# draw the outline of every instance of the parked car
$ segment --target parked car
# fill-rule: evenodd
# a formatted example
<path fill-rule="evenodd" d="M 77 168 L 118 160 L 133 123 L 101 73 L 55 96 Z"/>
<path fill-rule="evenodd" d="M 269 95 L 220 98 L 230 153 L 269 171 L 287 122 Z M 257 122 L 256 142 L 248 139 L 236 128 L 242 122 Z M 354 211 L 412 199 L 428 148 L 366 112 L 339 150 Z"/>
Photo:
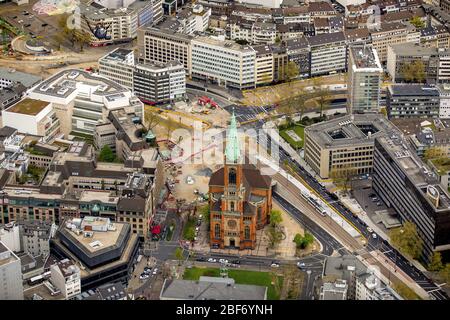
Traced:
<path fill-rule="evenodd" d="M 207 261 L 211 263 L 213 263 L 217 262 L 217 260 L 213 258 L 209 258 Z"/>
<path fill-rule="evenodd" d="M 372 233 L 372 236 L 375 240 L 377 238 L 377 234 L 376 233 Z"/>
<path fill-rule="evenodd" d="M 158 268 L 154 268 L 152 275 L 156 275 L 158 271 Z"/>
<path fill-rule="evenodd" d="M 369 227 L 367 227 L 367 231 L 370 233 L 373 233 L 373 229 L 372 229 Z"/>
<path fill-rule="evenodd" d="M 223 263 L 224 264 L 228 263 L 228 260 L 224 259 L 219 259 L 219 263 Z"/>
<path fill-rule="evenodd" d="M 197 259 L 196 257 L 196 261 L 202 262 L 206 261 L 206 258 L 202 257 L 198 257 Z"/>
<path fill-rule="evenodd" d="M 233 260 L 232 263 L 235 264 L 240 264 L 240 260 Z"/>
<path fill-rule="evenodd" d="M 147 274 L 151 273 L 152 268 L 150 267 L 145 267 L 144 269 L 144 273 Z"/>
<path fill-rule="evenodd" d="M 304 269 L 306 265 L 304 264 L 306 263 L 301 262 L 297 262 L 297 267 L 300 269 Z"/>
<path fill-rule="evenodd" d="M 271 263 L 271 267 L 276 268 L 278 268 L 280 266 L 277 262 L 273 261 Z"/>
<path fill-rule="evenodd" d="M 149 278 L 151 276 L 149 274 L 143 273 L 142 273 L 139 278 L 141 279 L 139 280 L 144 280 Z"/>
<path fill-rule="evenodd" d="M 377 202 L 376 205 L 378 206 L 382 206 L 382 203 L 381 202 Z"/>

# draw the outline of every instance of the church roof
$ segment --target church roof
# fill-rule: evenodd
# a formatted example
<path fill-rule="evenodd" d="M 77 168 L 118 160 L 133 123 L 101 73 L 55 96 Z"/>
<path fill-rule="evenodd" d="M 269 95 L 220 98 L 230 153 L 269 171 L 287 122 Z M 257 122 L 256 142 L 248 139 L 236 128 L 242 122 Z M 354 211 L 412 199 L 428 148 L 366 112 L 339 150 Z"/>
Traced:
<path fill-rule="evenodd" d="M 266 189 L 270 188 L 271 184 L 271 178 L 268 176 L 262 175 L 258 169 L 252 164 L 248 164 L 246 165 L 242 165 L 242 172 L 247 184 L 251 187 L 256 188 Z M 212 173 L 209 183 L 209 185 L 222 186 L 224 185 L 224 169 L 223 167 Z"/>

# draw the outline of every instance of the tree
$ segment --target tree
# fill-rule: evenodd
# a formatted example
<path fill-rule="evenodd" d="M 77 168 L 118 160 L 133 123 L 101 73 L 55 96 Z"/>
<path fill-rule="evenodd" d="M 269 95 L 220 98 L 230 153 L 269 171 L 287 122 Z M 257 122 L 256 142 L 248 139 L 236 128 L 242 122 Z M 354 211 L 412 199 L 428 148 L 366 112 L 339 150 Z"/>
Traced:
<path fill-rule="evenodd" d="M 150 107 L 145 109 L 144 118 L 144 120 L 146 127 L 147 130 L 151 130 L 161 122 L 161 118 L 154 108 L 152 107 Z"/>
<path fill-rule="evenodd" d="M 266 234 L 268 238 L 269 242 L 269 247 L 272 248 L 273 248 L 279 244 L 283 238 L 283 233 L 275 226 L 271 225 L 269 225 L 266 231 Z"/>
<path fill-rule="evenodd" d="M 281 40 L 282 39 L 278 36 L 276 36 L 275 40 L 275 44 L 280 44 Z"/>
<path fill-rule="evenodd" d="M 290 125 L 292 121 L 291 119 L 291 115 L 295 113 L 300 113 L 300 119 L 302 119 L 304 111 L 305 111 L 305 103 L 308 97 L 303 89 L 299 89 L 296 94 L 296 95 L 290 97 L 284 100 L 281 108 L 282 110 L 286 115 L 288 123 L 288 125 Z"/>
<path fill-rule="evenodd" d="M 181 265 L 181 261 L 183 260 L 183 248 L 182 250 L 179 246 L 178 249 L 177 247 L 174 254 L 176 259 L 179 260 L 179 265 Z"/>
<path fill-rule="evenodd" d="M 302 249 L 304 249 L 314 242 L 314 237 L 309 233 L 305 231 L 304 236 L 303 236 L 300 234 L 296 234 L 293 241 L 294 242 L 296 243 L 296 247 Z"/>
<path fill-rule="evenodd" d="M 176 128 L 177 124 L 174 120 L 173 121 L 169 115 L 165 124 L 166 125 L 167 139 L 170 139 L 171 137 L 171 135 L 174 129 Z"/>
<path fill-rule="evenodd" d="M 298 77 L 299 73 L 299 69 L 297 64 L 293 61 L 289 61 L 285 67 L 284 74 L 284 80 L 288 82 L 289 82 L 289 86 L 292 81 L 293 80 Z"/>
<path fill-rule="evenodd" d="M 350 182 L 352 177 L 357 173 L 357 169 L 350 164 L 345 164 L 340 168 L 332 168 L 329 174 L 330 178 L 332 179 L 335 184 L 341 186 L 346 193 L 348 191 Z"/>
<path fill-rule="evenodd" d="M 433 271 L 439 271 L 443 269 L 442 257 L 440 252 L 433 252 L 432 258 L 430 263 L 428 266 L 428 270 Z"/>
<path fill-rule="evenodd" d="M 416 60 L 410 63 L 403 63 L 400 68 L 400 73 L 406 82 L 416 82 L 420 83 L 424 82 L 424 81 L 426 77 L 425 67 L 424 63 L 420 60 Z"/>
<path fill-rule="evenodd" d="M 101 150 L 99 156 L 98 161 L 103 162 L 114 162 L 116 159 L 116 157 L 111 149 L 108 145 L 105 145 Z"/>
<path fill-rule="evenodd" d="M 424 155 L 423 157 L 425 161 L 433 159 L 436 159 L 445 157 L 446 155 L 445 151 L 441 148 L 437 147 L 432 147 L 424 151 Z"/>
<path fill-rule="evenodd" d="M 420 29 L 425 27 L 425 24 L 420 17 L 416 16 L 415 16 L 410 19 L 410 23 L 417 28 Z"/>
<path fill-rule="evenodd" d="M 91 40 L 91 37 L 87 32 L 83 31 L 75 30 L 74 33 L 74 41 L 80 45 L 80 51 L 83 51 L 84 47 L 84 45 L 89 44 Z"/>
<path fill-rule="evenodd" d="M 270 224 L 274 227 L 278 226 L 282 221 L 283 221 L 281 212 L 278 210 L 271 210 L 270 217 Z"/>
<path fill-rule="evenodd" d="M 447 263 L 443 269 L 441 270 L 440 274 L 442 278 L 443 278 L 446 283 L 449 283 L 450 281 L 450 263 Z"/>
<path fill-rule="evenodd" d="M 416 225 L 412 222 L 406 221 L 402 227 L 396 228 L 390 231 L 390 238 L 392 245 L 405 255 L 410 257 L 416 259 L 420 258 L 422 252 L 423 246 L 423 241 L 420 237 L 418 233 Z"/>

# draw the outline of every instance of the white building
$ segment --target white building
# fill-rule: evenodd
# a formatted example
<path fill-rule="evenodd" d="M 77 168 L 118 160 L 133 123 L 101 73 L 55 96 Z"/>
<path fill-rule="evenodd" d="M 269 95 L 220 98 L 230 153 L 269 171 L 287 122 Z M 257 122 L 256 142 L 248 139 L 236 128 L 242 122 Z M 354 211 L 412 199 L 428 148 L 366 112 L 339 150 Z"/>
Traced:
<path fill-rule="evenodd" d="M 191 8 L 187 8 L 180 13 L 176 18 L 181 25 L 184 34 L 192 34 L 195 32 L 203 32 L 207 30 L 209 24 L 209 20 L 211 15 L 211 8 L 205 8 L 200 4 L 196 4 Z"/>
<path fill-rule="evenodd" d="M 370 46 L 363 46 L 350 46 L 349 51 L 348 78 L 348 113 L 371 112 L 377 113 L 379 111 L 380 93 L 380 86 L 382 79 L 383 71 L 376 51 Z"/>
<path fill-rule="evenodd" d="M 310 66 L 311 70 L 310 74 L 312 77 L 322 75 L 330 74 L 345 71 L 347 64 L 347 49 L 345 41 L 345 35 L 341 32 L 334 32 L 336 33 L 322 34 L 307 38 L 310 46 L 311 54 Z"/>
<path fill-rule="evenodd" d="M 20 259 L 8 248 L 0 241 L 0 300 L 23 300 L 23 291 L 22 276 Z"/>
<path fill-rule="evenodd" d="M 271 8 L 280 8 L 280 6 L 283 1 L 284 0 L 238 0 L 237 2 L 245 4 L 249 4 L 261 6 Z"/>
<path fill-rule="evenodd" d="M 356 278 L 356 300 L 403 300 L 396 292 L 389 287 L 384 285 L 378 277 L 374 274 L 366 274 L 363 276 Z"/>
<path fill-rule="evenodd" d="M 38 100 L 44 102 L 51 103 L 57 119 L 60 121 L 61 135 L 66 137 L 71 134 L 93 135 L 96 124 L 106 120 L 110 110 L 125 108 L 128 112 L 133 113 L 142 118 L 143 114 L 143 105 L 138 98 L 134 96 L 130 90 L 121 85 L 102 76 L 94 75 L 82 70 L 69 69 L 60 72 L 52 76 L 30 90 L 28 94 L 31 99 Z"/>
<path fill-rule="evenodd" d="M 221 41 L 205 37 L 199 37 L 192 40 L 192 76 L 204 80 L 209 80 L 223 86 L 236 88 L 241 90 L 255 87 L 255 64 L 256 52 L 251 46 L 242 46 L 234 42 L 228 41 Z"/>
<path fill-rule="evenodd" d="M 439 92 L 440 103 L 439 110 L 439 118 L 444 119 L 449 119 L 450 117 L 450 84 L 442 84 L 437 86 L 437 88 Z"/>
<path fill-rule="evenodd" d="M 8 248 L 13 252 L 17 252 L 21 251 L 20 238 L 19 226 L 17 225 L 13 222 L 12 222 L 5 225 L 1 228 L 0 229 L 0 242 L 1 242 Z"/>
<path fill-rule="evenodd" d="M 113 51 L 100 58 L 98 62 L 99 66 L 99 74 L 109 79 L 114 81 L 130 90 L 134 89 L 133 88 L 133 73 L 135 61 L 134 52 L 133 50 L 118 48 Z"/>
<path fill-rule="evenodd" d="M 140 62 L 135 60 L 133 50 L 124 49 L 118 48 L 99 59 L 99 73 L 107 78 L 127 87 L 135 93 L 142 101 L 146 101 L 153 104 L 171 101 L 171 100 L 184 98 L 186 91 L 186 73 L 183 64 L 175 60 L 166 63 L 145 61 L 143 58 Z"/>
<path fill-rule="evenodd" d="M 60 131 L 60 123 L 53 108 L 51 103 L 44 101 L 29 98 L 25 98 L 2 112 L 3 125 L 17 129 L 19 132 L 43 137 L 44 141 L 48 141 L 55 137 Z"/>
<path fill-rule="evenodd" d="M 96 4 L 80 2 L 79 6 L 79 10 L 75 10 L 75 20 L 80 22 L 82 30 L 91 35 L 90 45 L 99 46 L 107 44 L 124 42 L 129 41 L 137 37 L 137 29 L 142 26 L 152 24 L 160 21 L 163 15 L 162 6 L 162 0 L 139 1 L 127 0 L 122 1 L 106 0 L 105 1 L 99 0 Z"/>
<path fill-rule="evenodd" d="M 50 267 L 51 275 L 51 283 L 57 288 L 58 288 L 67 300 L 72 298 L 81 293 L 81 284 L 80 269 L 75 265 L 68 259 L 65 259 L 55 264 Z"/>

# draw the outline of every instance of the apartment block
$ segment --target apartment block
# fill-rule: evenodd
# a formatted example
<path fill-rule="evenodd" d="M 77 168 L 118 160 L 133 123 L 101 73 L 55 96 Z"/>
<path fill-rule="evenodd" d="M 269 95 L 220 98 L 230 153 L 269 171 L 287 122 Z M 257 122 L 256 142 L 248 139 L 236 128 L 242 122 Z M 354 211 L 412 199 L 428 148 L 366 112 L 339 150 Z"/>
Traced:
<path fill-rule="evenodd" d="M 54 286 L 59 289 L 64 296 L 66 300 L 72 299 L 77 295 L 81 293 L 81 285 L 80 268 L 68 259 L 64 259 L 55 264 L 50 267 L 51 277 L 51 281 Z"/>
<path fill-rule="evenodd" d="M 379 110 L 380 94 L 380 86 L 382 79 L 383 71 L 376 51 L 371 46 L 365 45 L 360 45 L 358 46 L 351 46 L 349 49 L 349 60 L 347 85 L 349 98 L 348 99 L 348 113 L 363 113 L 370 112 L 377 113 Z"/>
<path fill-rule="evenodd" d="M 426 85 L 416 84 L 402 84 L 400 85 L 391 85 L 387 91 L 386 102 L 387 112 L 389 118 L 435 118 L 439 117 L 440 107 L 440 103 L 439 92 L 436 87 L 431 87 Z"/>
<path fill-rule="evenodd" d="M 310 54 L 310 50 L 309 43 L 306 37 L 302 36 L 297 38 L 287 40 L 285 43 L 286 52 L 288 57 L 288 62 L 292 61 L 297 65 L 299 72 L 299 77 L 305 78 L 309 76 L 311 68 Z"/>
<path fill-rule="evenodd" d="M 256 51 L 255 68 L 256 85 L 268 84 L 274 81 L 274 62 L 272 50 L 271 46 L 265 45 L 261 45 L 252 47 Z"/>

